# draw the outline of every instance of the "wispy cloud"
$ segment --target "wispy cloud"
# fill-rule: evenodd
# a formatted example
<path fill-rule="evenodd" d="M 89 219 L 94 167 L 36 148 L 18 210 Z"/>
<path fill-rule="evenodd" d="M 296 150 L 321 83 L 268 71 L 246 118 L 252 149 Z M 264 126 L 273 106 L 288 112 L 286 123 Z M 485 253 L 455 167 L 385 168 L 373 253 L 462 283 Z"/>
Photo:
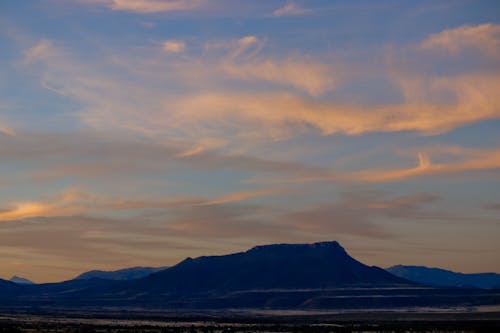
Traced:
<path fill-rule="evenodd" d="M 125 11 L 143 14 L 148 14 L 165 12 L 191 10 L 201 8 L 207 5 L 206 0 L 78 0 L 81 2 L 92 4 L 102 4 L 113 10 L 121 11 Z"/>
<path fill-rule="evenodd" d="M 340 71 L 332 66 L 321 63 L 291 58 L 282 60 L 270 59 L 264 59 L 250 62 L 240 63 L 226 63 L 222 65 L 222 69 L 229 75 L 244 80 L 260 80 L 297 88 L 306 92 L 312 96 L 318 96 L 329 90 L 334 88 L 339 78 L 345 76 L 344 71 Z"/>
<path fill-rule="evenodd" d="M 101 212 L 135 211 L 139 212 L 143 210 L 152 209 L 163 209 L 183 207 L 213 206 L 236 203 L 260 197 L 284 194 L 290 191 L 282 189 L 270 189 L 247 191 L 239 191 L 227 194 L 220 197 L 206 198 L 198 197 L 179 197 L 155 200 L 149 199 L 138 199 L 109 196 L 94 194 L 75 188 L 70 188 L 58 194 L 44 197 L 37 201 L 23 201 L 13 202 L 9 204 L 4 208 L 0 210 L 0 222 L 21 220 L 29 218 L 42 217 L 57 217 L 81 215 L 90 216 Z"/>
<path fill-rule="evenodd" d="M 24 51 L 24 57 L 23 61 L 28 64 L 32 63 L 36 61 L 46 59 L 49 57 L 57 55 L 60 53 L 58 49 L 57 50 L 52 41 L 47 39 L 41 39 L 33 46 Z"/>
<path fill-rule="evenodd" d="M 483 172 L 496 171 L 500 170 L 500 148 L 488 149 L 474 149 L 451 146 L 436 146 L 436 147 L 424 149 L 416 154 L 416 165 L 405 168 L 368 168 L 358 171 L 346 171 L 323 168 L 319 170 L 305 170 L 300 174 L 292 178 L 287 176 L 265 177 L 254 179 L 253 181 L 259 183 L 282 183 L 330 181 L 343 182 L 366 183 L 381 183 L 403 181 L 410 180 L 414 178 L 423 177 L 445 176 L 459 174 L 464 175 L 479 172 Z M 436 156 L 440 161 L 432 162 L 432 156 Z"/>
<path fill-rule="evenodd" d="M 174 72 L 184 66 L 176 62 L 171 66 L 162 58 L 146 62 L 125 57 L 117 69 L 112 62 L 106 74 L 99 70 L 106 67 L 106 59 L 100 64 L 85 63 L 58 49 L 49 41 L 42 40 L 26 52 L 31 59 L 40 58 L 45 64 L 41 76 L 45 86 L 60 94 L 81 102 L 84 108 L 77 114 L 84 124 L 97 130 L 125 132 L 148 137 L 163 143 L 174 142 L 177 148 L 169 150 L 169 156 L 191 163 L 197 156 L 203 159 L 204 167 L 214 161 L 203 154 L 210 150 L 224 151 L 229 146 L 237 152 L 244 152 L 244 144 L 285 140 L 305 134 L 360 136 L 367 133 L 412 131 L 422 135 L 435 135 L 447 132 L 462 126 L 482 121 L 500 118 L 499 78 L 495 71 L 483 71 L 439 77 L 411 72 L 390 71 L 389 78 L 401 92 L 402 98 L 396 101 L 373 104 L 319 98 L 318 94 L 338 84 L 331 66 L 299 57 L 281 60 L 261 55 L 262 41 L 253 34 L 221 45 L 212 45 L 208 49 L 224 49 L 223 59 L 218 61 L 202 58 L 190 62 L 192 78 L 199 81 L 199 86 L 190 87 L 182 78 L 174 75 L 174 82 L 168 81 L 162 73 Z M 452 172 L 453 168 L 432 163 L 401 170 L 380 170 L 375 173 L 371 170 L 358 174 L 358 178 L 367 181 L 389 181 L 439 173 Z M 261 80 L 281 86 L 265 93 L 235 86 L 227 77 L 245 81 Z M 165 87 L 175 83 L 187 84 L 182 92 L 172 95 Z M 482 166 L 467 164 L 455 170 L 485 169 L 495 161 L 489 161 Z M 296 91 L 282 91 L 288 85 L 309 92 L 309 96 L 304 96 Z M 197 64 L 206 69 L 209 77 L 205 85 L 202 71 L 198 71 Z M 82 170 L 85 165 L 66 167 L 66 171 Z M 49 54 L 59 54 L 56 58 L 43 56 L 49 50 Z M 330 177 L 328 172 L 322 172 L 318 177 Z M 115 163 L 115 170 L 120 170 L 120 164 Z M 297 179 L 308 178 L 306 173 Z M 311 73 L 304 77 L 299 72 Z M 124 79 L 123 69 L 129 76 Z"/>
<path fill-rule="evenodd" d="M 253 35 L 249 35 L 235 40 L 206 42 L 205 49 L 209 52 L 224 50 L 228 53 L 222 55 L 214 64 L 206 64 L 205 66 L 210 69 L 208 74 L 213 78 L 219 76 L 250 82 L 266 82 L 287 88 L 291 87 L 307 93 L 312 96 L 318 96 L 334 89 L 339 82 L 343 82 L 348 76 L 349 69 L 339 66 L 334 66 L 311 56 L 302 56 L 298 55 L 282 57 L 262 56 L 262 51 L 266 44 L 266 40 Z M 193 69 L 187 64 L 182 68 L 188 73 Z"/>
<path fill-rule="evenodd" d="M 321 232 L 361 236 L 371 238 L 393 238 L 397 236 L 375 221 L 379 218 L 423 218 L 436 217 L 436 214 L 431 213 L 424 209 L 425 205 L 429 204 L 437 200 L 436 196 L 425 193 L 420 193 L 390 198 L 384 193 L 375 191 L 344 192 L 337 201 L 313 206 L 297 212 L 285 215 L 284 219 L 292 221 L 296 227 L 305 232 Z"/>
<path fill-rule="evenodd" d="M 53 217 L 68 216 L 84 214 L 90 214 L 101 211 L 135 210 L 149 208 L 164 208 L 179 205 L 187 205 L 199 202 L 193 199 L 183 198 L 168 200 L 151 201 L 143 200 L 135 200 L 104 196 L 91 194 L 77 189 L 68 189 L 60 194 L 47 197 L 39 201 L 25 201 L 12 203 L 6 208 L 0 211 L 0 221 L 11 221 L 37 217 Z"/>
<path fill-rule="evenodd" d="M 265 189 L 267 190 L 245 191 L 235 192 L 225 196 L 201 203 L 200 205 L 205 206 L 225 204 L 239 202 L 258 197 L 277 195 L 284 194 L 289 192 L 289 190 L 279 189 Z"/>
<path fill-rule="evenodd" d="M 431 35 L 422 42 L 421 47 L 428 49 L 443 50 L 454 54 L 469 49 L 477 49 L 486 55 L 496 57 L 500 54 L 500 24 L 486 23 L 485 24 L 475 25 L 466 25 L 445 30 L 439 33 Z"/>
<path fill-rule="evenodd" d="M 312 12 L 312 11 L 313 10 L 300 7 L 297 3 L 290 1 L 291 2 L 287 2 L 284 6 L 277 9 L 273 12 L 273 15 L 278 17 L 283 16 L 292 16 L 308 14 Z"/>
<path fill-rule="evenodd" d="M 500 170 L 500 149 L 466 149 L 458 147 L 438 147 L 431 149 L 437 156 L 441 157 L 446 156 L 454 158 L 447 162 L 433 162 L 430 153 L 420 152 L 418 155 L 418 164 L 415 168 L 386 170 L 373 170 L 357 173 L 355 176 L 367 181 L 380 182 L 395 181 L 424 176 L 431 176 L 448 175 L 488 171 Z"/>
<path fill-rule="evenodd" d="M 343 104 L 332 102 L 320 102 L 290 94 L 254 94 L 208 93 L 186 97 L 177 101 L 175 113 L 170 116 L 174 123 L 187 127 L 205 124 L 221 124 L 226 129 L 231 127 L 238 128 L 241 134 L 256 132 L 274 138 L 285 138 L 292 132 L 308 128 L 314 128 L 324 135 L 340 134 L 355 135 L 372 132 L 416 131 L 426 135 L 443 133 L 464 125 L 490 119 L 500 118 L 500 99 L 496 93 L 500 81 L 495 73 L 480 75 L 449 78 L 438 78 L 425 82 L 430 85 L 441 88 L 444 93 L 454 97 L 452 101 L 436 103 L 431 103 L 425 100 L 409 100 L 405 103 L 371 106 L 367 105 Z M 437 119 L 436 114 L 441 115 Z"/>

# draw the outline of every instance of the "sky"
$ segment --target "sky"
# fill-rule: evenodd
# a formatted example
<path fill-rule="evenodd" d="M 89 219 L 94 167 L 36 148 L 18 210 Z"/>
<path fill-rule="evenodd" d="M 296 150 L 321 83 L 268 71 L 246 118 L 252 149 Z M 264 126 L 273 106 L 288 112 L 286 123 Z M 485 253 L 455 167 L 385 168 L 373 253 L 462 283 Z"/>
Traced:
<path fill-rule="evenodd" d="M 213 0 L 5 0 L 0 2 L 0 277 L 22 276 L 38 282 L 63 281 L 91 269 L 109 270 L 135 266 L 169 266 L 189 257 L 232 253 L 263 244 L 338 241 L 353 256 L 366 264 L 386 267 L 398 264 L 435 266 L 462 272 L 500 272 L 500 3 L 496 1 L 460 0 L 455 1 Z"/>

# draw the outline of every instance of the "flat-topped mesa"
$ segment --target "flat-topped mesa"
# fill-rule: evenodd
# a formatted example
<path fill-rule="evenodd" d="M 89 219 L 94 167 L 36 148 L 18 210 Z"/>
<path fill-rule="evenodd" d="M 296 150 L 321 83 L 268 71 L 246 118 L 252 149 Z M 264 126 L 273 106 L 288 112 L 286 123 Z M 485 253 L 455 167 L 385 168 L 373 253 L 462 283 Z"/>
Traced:
<path fill-rule="evenodd" d="M 243 290 L 298 289 L 326 289 L 350 286 L 375 287 L 392 285 L 411 285 L 408 281 L 397 277 L 380 268 L 367 266 L 351 257 L 338 242 L 322 242 L 310 244 L 281 244 L 258 246 L 247 251 L 227 255 L 199 257 L 191 260 L 187 259 L 167 270 L 153 274 L 147 278 L 148 282 L 141 286 L 137 285 L 137 293 L 152 288 L 157 292 L 172 293 L 185 293 L 222 292 Z"/>
<path fill-rule="evenodd" d="M 262 245 L 256 246 L 247 251 L 248 252 L 264 251 L 283 250 L 294 250 L 317 249 L 330 249 L 339 250 L 345 253 L 347 253 L 343 247 L 336 241 L 327 241 L 323 242 L 319 242 L 308 244 L 288 244 L 286 243 L 280 244 Z"/>

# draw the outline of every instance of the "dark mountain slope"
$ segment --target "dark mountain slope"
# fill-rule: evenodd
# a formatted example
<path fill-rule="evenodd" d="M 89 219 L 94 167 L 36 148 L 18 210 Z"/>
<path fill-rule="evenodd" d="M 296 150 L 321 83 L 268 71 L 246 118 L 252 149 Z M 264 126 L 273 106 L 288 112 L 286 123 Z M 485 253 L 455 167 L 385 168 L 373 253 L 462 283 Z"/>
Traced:
<path fill-rule="evenodd" d="M 22 291 L 24 286 L 22 285 L 17 284 L 13 282 L 1 279 L 0 280 L 0 299 L 17 295 Z"/>
<path fill-rule="evenodd" d="M 140 279 L 148 276 L 151 274 L 169 268 L 167 267 L 131 267 L 133 268 L 128 268 L 112 271 L 93 270 L 88 272 L 83 273 L 75 278 L 75 280 L 90 279 L 95 278 L 111 280 L 131 280 Z"/>
<path fill-rule="evenodd" d="M 466 287 L 471 287 L 487 289 L 496 288 L 500 288 L 500 274 L 492 273 L 485 273 L 465 274 L 437 268 L 431 268 L 423 266 L 411 266 L 397 265 L 387 269 L 387 271 L 395 275 L 415 282 L 433 286 Z"/>
<path fill-rule="evenodd" d="M 187 294 L 203 292 L 223 292 L 241 290 L 286 289 L 323 289 L 347 286 L 367 286 L 371 287 L 393 285 L 412 285 L 408 281 L 397 277 L 380 268 L 367 266 L 350 257 L 344 249 L 336 242 L 325 242 L 312 244 L 287 244 L 259 246 L 245 252 L 222 256 L 201 257 L 194 259 L 189 258 L 167 270 L 153 274 L 142 280 L 137 281 L 134 288 L 141 289 L 145 287 L 160 292 Z"/>

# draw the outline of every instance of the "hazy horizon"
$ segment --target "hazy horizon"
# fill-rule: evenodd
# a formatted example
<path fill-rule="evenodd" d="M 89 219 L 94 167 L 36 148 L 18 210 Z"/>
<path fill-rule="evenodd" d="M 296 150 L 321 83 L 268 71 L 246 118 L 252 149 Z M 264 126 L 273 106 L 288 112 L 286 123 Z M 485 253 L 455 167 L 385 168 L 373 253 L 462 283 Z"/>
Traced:
<path fill-rule="evenodd" d="M 89 270 L 113 270 L 136 266 L 170 266 L 185 258 L 239 252 L 260 244 L 338 241 L 357 261 L 386 268 L 397 264 L 436 267 L 465 273 L 500 272 L 500 5 L 499 1 L 400 1 L 258 0 L 33 0 L 0 2 L 0 273 L 0 277 L 20 276 L 38 282 L 63 281 Z"/>

